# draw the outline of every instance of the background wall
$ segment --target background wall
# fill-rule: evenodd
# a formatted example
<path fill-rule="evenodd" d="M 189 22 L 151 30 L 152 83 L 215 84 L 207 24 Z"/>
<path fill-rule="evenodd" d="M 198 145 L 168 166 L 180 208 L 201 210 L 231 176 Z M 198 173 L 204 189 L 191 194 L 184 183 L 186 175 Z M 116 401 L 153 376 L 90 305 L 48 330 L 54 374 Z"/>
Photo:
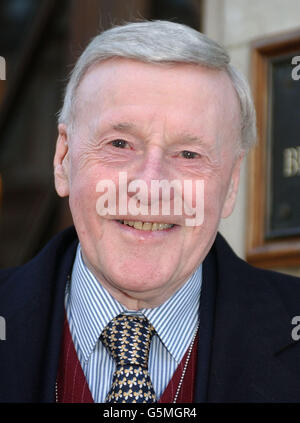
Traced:
<path fill-rule="evenodd" d="M 300 28 L 300 0 L 250 0 L 204 0 L 203 5 L 202 17 L 203 15 L 202 28 L 203 32 L 212 38 L 225 46 L 231 55 L 232 63 L 242 71 L 247 78 L 251 81 L 250 65 L 250 44 L 256 39 Z M 227 219 L 221 221 L 220 230 L 238 255 L 243 258 L 245 257 L 245 251 L 247 227 L 247 209 L 252 206 L 247 203 L 247 159 L 242 167 L 240 187 L 237 199 L 236 207 L 232 215 Z M 278 269 L 284 272 L 299 275 L 300 275 L 300 268 Z"/>

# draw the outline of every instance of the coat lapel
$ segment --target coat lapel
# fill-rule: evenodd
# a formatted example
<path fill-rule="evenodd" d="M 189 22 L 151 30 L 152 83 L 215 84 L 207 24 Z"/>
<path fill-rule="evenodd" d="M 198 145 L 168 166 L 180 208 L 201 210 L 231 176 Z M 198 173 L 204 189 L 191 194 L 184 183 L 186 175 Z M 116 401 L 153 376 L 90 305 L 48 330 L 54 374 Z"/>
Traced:
<path fill-rule="evenodd" d="M 196 382 L 195 387 L 195 401 L 199 403 L 206 402 L 209 383 L 210 367 L 210 360 L 212 348 L 214 321 L 216 295 L 217 277 L 215 255 L 213 251 L 211 251 L 206 258 L 203 264 L 203 274 L 200 300 L 199 321 L 199 328 L 198 349 Z"/>
<path fill-rule="evenodd" d="M 0 402 L 44 402 L 53 401 L 64 315 L 64 295 L 67 276 L 71 271 L 78 241 L 74 229 L 69 229 L 55 238 L 31 261 L 13 272 L 0 286 L 1 314 L 6 318 L 7 339 L 0 344 L 0 369 L 1 379 L 7 382 L 0 385 Z"/>
<path fill-rule="evenodd" d="M 287 284 L 292 284 L 291 291 L 296 287 L 295 295 L 299 297 L 300 293 L 298 280 L 274 273 L 260 270 L 253 268 L 237 257 L 223 239 L 218 234 L 215 245 L 210 254 L 214 254 L 215 261 L 216 277 L 215 302 L 210 299 L 211 309 L 206 319 L 211 321 L 212 308 L 214 304 L 214 319 L 210 333 L 211 337 L 211 356 L 206 398 L 207 402 L 268 402 L 299 401 L 300 395 L 300 368 L 298 359 L 300 344 L 292 341 L 291 334 L 291 314 L 297 310 L 296 304 L 288 303 L 292 295 L 286 295 L 286 301 L 280 290 L 284 293 L 289 291 Z M 211 279 L 206 281 L 206 285 L 213 283 Z M 211 271 L 207 271 L 205 275 L 212 275 Z M 202 315 L 202 322 L 207 316 Z M 210 263 L 205 261 L 204 266 Z"/>

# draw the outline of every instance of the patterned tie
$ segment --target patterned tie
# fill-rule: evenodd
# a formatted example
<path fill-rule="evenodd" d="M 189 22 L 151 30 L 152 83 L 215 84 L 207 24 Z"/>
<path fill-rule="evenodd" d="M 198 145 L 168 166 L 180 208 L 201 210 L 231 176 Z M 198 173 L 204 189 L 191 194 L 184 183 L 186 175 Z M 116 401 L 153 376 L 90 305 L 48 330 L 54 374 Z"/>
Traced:
<path fill-rule="evenodd" d="M 148 370 L 148 358 L 151 338 L 154 332 L 154 328 L 145 317 L 129 315 L 119 315 L 110 322 L 104 329 L 101 336 L 102 341 L 114 359 L 116 364 L 116 369 L 114 373 L 112 386 L 106 398 L 106 403 L 152 403 L 156 401 L 156 396 L 152 384 Z"/>

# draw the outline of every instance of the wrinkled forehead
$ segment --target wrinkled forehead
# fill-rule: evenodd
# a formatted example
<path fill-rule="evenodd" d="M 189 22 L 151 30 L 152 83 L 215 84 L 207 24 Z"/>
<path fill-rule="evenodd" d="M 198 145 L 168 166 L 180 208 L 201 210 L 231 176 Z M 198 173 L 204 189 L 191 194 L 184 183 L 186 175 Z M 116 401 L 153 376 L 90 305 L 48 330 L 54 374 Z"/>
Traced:
<path fill-rule="evenodd" d="M 159 111 L 171 106 L 180 113 L 181 118 L 186 120 L 197 110 L 199 114 L 199 122 L 201 118 L 200 113 L 204 117 L 211 117 L 216 126 L 222 127 L 222 132 L 237 130 L 235 135 L 239 139 L 241 113 L 238 98 L 230 78 L 226 72 L 194 64 L 176 63 L 150 64 L 128 59 L 114 58 L 94 65 L 86 72 L 77 89 L 75 119 L 78 124 L 84 119 L 85 124 L 94 125 L 94 120 L 109 109 L 114 111 L 121 107 L 141 104 L 145 108 L 150 104 Z M 214 110 L 214 115 L 209 115 L 209 110 Z M 138 119 L 137 113 L 134 119 Z"/>

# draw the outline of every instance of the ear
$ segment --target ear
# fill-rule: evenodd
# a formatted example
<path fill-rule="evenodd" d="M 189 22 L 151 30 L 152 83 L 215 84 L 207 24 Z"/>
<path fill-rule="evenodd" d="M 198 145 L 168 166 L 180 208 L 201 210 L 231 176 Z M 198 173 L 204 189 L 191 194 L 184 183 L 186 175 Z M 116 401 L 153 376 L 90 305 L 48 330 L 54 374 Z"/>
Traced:
<path fill-rule="evenodd" d="M 57 192 L 60 197 L 65 197 L 69 195 L 69 154 L 68 156 L 69 151 L 67 131 L 65 124 L 59 124 L 58 129 L 58 137 L 56 145 L 56 150 L 54 158 L 54 171 L 55 187 Z"/>
<path fill-rule="evenodd" d="M 241 154 L 236 160 L 235 164 L 234 165 L 228 190 L 225 201 L 223 207 L 221 216 L 222 218 L 226 218 L 230 216 L 234 208 L 237 195 L 238 191 L 240 176 L 240 171 L 241 165 L 245 154 Z"/>

